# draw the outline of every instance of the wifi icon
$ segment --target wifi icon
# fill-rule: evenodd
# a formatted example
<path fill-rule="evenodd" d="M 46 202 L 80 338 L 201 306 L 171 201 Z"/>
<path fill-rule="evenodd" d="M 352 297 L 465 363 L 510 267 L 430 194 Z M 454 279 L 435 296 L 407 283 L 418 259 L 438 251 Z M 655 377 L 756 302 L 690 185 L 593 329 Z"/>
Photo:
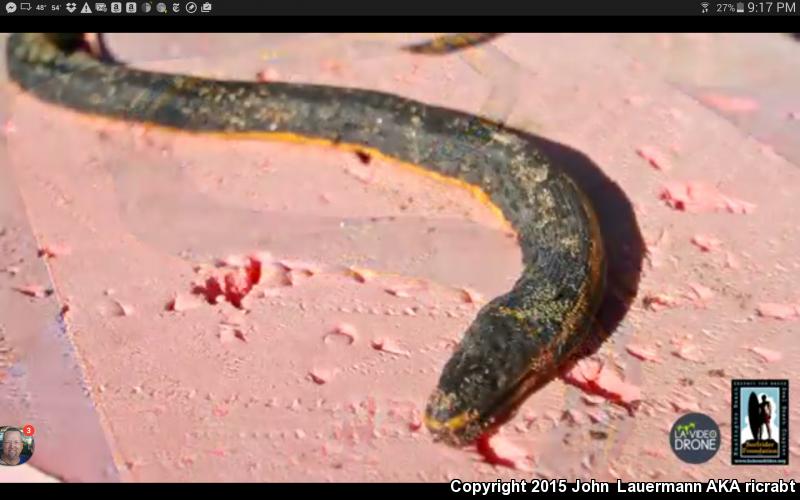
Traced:
<path fill-rule="evenodd" d="M 702 13 L 706 13 L 708 10 L 709 3 L 707 2 L 702 2 L 701 5 L 702 9 Z"/>

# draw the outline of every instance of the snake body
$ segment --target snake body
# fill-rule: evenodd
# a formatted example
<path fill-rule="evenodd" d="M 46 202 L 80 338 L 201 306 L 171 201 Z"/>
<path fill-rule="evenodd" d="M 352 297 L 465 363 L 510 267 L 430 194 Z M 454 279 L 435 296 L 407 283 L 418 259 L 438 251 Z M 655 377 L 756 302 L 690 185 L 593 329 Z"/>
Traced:
<path fill-rule="evenodd" d="M 11 34 L 6 48 L 9 77 L 25 91 L 45 101 L 84 113 L 197 133 L 222 133 L 268 140 L 303 140 L 384 156 L 403 163 L 419 166 L 436 176 L 465 183 L 496 207 L 514 229 L 522 250 L 524 270 L 510 291 L 489 301 L 479 311 L 445 366 L 425 408 L 424 421 L 435 440 L 458 446 L 469 444 L 502 420 L 535 388 L 546 382 L 588 336 L 601 299 L 605 276 L 605 257 L 597 220 L 590 202 L 560 167 L 546 158 L 524 134 L 478 117 L 385 93 L 359 89 L 296 83 L 225 81 L 139 70 L 94 58 L 81 48 L 79 34 L 29 34 Z"/>

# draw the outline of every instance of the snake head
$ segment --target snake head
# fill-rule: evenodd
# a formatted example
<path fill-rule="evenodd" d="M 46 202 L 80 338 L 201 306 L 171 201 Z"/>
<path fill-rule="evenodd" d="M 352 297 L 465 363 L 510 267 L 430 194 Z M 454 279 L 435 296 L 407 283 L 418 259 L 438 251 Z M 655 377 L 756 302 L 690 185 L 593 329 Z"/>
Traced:
<path fill-rule="evenodd" d="M 502 423 L 511 416 L 533 386 L 548 374 L 546 368 L 553 359 L 540 336 L 530 334 L 530 321 L 521 322 L 519 315 L 508 314 L 509 308 L 500 304 L 502 298 L 487 305 L 480 311 L 451 358 L 445 365 L 438 386 L 429 399 L 424 418 L 424 422 L 436 441 L 441 441 L 453 446 L 465 446 L 473 443 L 486 431 Z"/>

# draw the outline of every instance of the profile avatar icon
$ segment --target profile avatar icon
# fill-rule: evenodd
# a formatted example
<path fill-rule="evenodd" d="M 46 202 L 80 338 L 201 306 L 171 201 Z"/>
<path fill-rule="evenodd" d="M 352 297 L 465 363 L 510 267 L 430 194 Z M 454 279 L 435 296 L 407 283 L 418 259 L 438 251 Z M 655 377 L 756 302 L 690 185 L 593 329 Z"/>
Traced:
<path fill-rule="evenodd" d="M 0 466 L 14 466 L 23 464 L 29 460 L 33 454 L 34 450 L 34 444 L 33 437 L 29 435 L 25 435 L 19 428 L 10 426 L 0 427 L 0 441 L 2 445 L 0 452 Z"/>

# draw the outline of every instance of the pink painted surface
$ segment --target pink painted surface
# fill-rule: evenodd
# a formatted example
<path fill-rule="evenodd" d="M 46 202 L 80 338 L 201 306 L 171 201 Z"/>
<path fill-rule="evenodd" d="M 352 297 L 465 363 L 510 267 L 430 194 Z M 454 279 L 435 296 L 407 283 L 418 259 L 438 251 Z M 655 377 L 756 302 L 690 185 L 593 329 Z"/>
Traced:
<path fill-rule="evenodd" d="M 39 103 L 4 84 L 6 126 L 0 249 L 1 348 L 2 419 L 37 424 L 37 450 L 31 465 L 66 480 L 159 481 L 389 481 L 494 480 L 499 477 L 614 478 L 629 480 L 728 477 L 768 479 L 796 476 L 797 467 L 730 467 L 730 378 L 796 378 L 799 349 L 797 316 L 780 319 L 757 312 L 765 304 L 796 305 L 800 239 L 794 204 L 800 179 L 796 109 L 787 81 L 800 73 L 776 69 L 797 64 L 799 47 L 789 39 L 761 35 L 750 46 L 772 81 L 747 80 L 751 68 L 722 48 L 732 40 L 724 36 L 506 35 L 488 46 L 441 59 L 397 53 L 400 36 L 155 36 L 142 43 L 130 34 L 110 40 L 121 57 L 143 67 L 243 79 L 284 79 L 374 88 L 490 116 L 580 151 L 588 158 L 569 157 L 596 200 L 614 249 L 612 273 L 624 275 L 643 257 L 643 269 L 631 308 L 601 347 L 573 371 L 532 396 L 492 442 L 482 444 L 483 454 L 436 445 L 420 425 L 420 412 L 452 347 L 484 301 L 510 287 L 520 269 L 519 250 L 490 211 L 467 193 L 377 159 L 365 164 L 354 155 L 310 146 L 196 137 L 84 117 Z M 714 417 L 726 437 L 718 455 L 702 469 L 684 465 L 668 449 L 667 430 L 682 413 L 695 408 Z M 649 253 L 638 256 L 622 208 L 628 198 Z M 70 419 L 83 421 L 83 464 L 69 451 Z M 227 282 L 229 292 L 212 305 L 192 289 Z M 244 266 L 257 252 L 262 278 L 251 289 Z M 40 360 L 54 352 L 68 361 L 62 375 Z M 66 337 L 53 330 L 54 318 L 66 303 Z M 75 386 L 55 404 L 60 379 Z M 679 195 L 703 210 L 683 209 L 673 202 Z M 711 186 L 687 193 L 674 186 Z M 35 255 L 41 246 L 51 248 L 46 260 Z M 632 400 L 642 400 L 633 412 L 625 407 Z M 696 60 L 717 60 L 711 70 Z M 587 164 L 603 174 L 586 176 Z M 795 458 L 800 443 L 790 438 Z"/>

